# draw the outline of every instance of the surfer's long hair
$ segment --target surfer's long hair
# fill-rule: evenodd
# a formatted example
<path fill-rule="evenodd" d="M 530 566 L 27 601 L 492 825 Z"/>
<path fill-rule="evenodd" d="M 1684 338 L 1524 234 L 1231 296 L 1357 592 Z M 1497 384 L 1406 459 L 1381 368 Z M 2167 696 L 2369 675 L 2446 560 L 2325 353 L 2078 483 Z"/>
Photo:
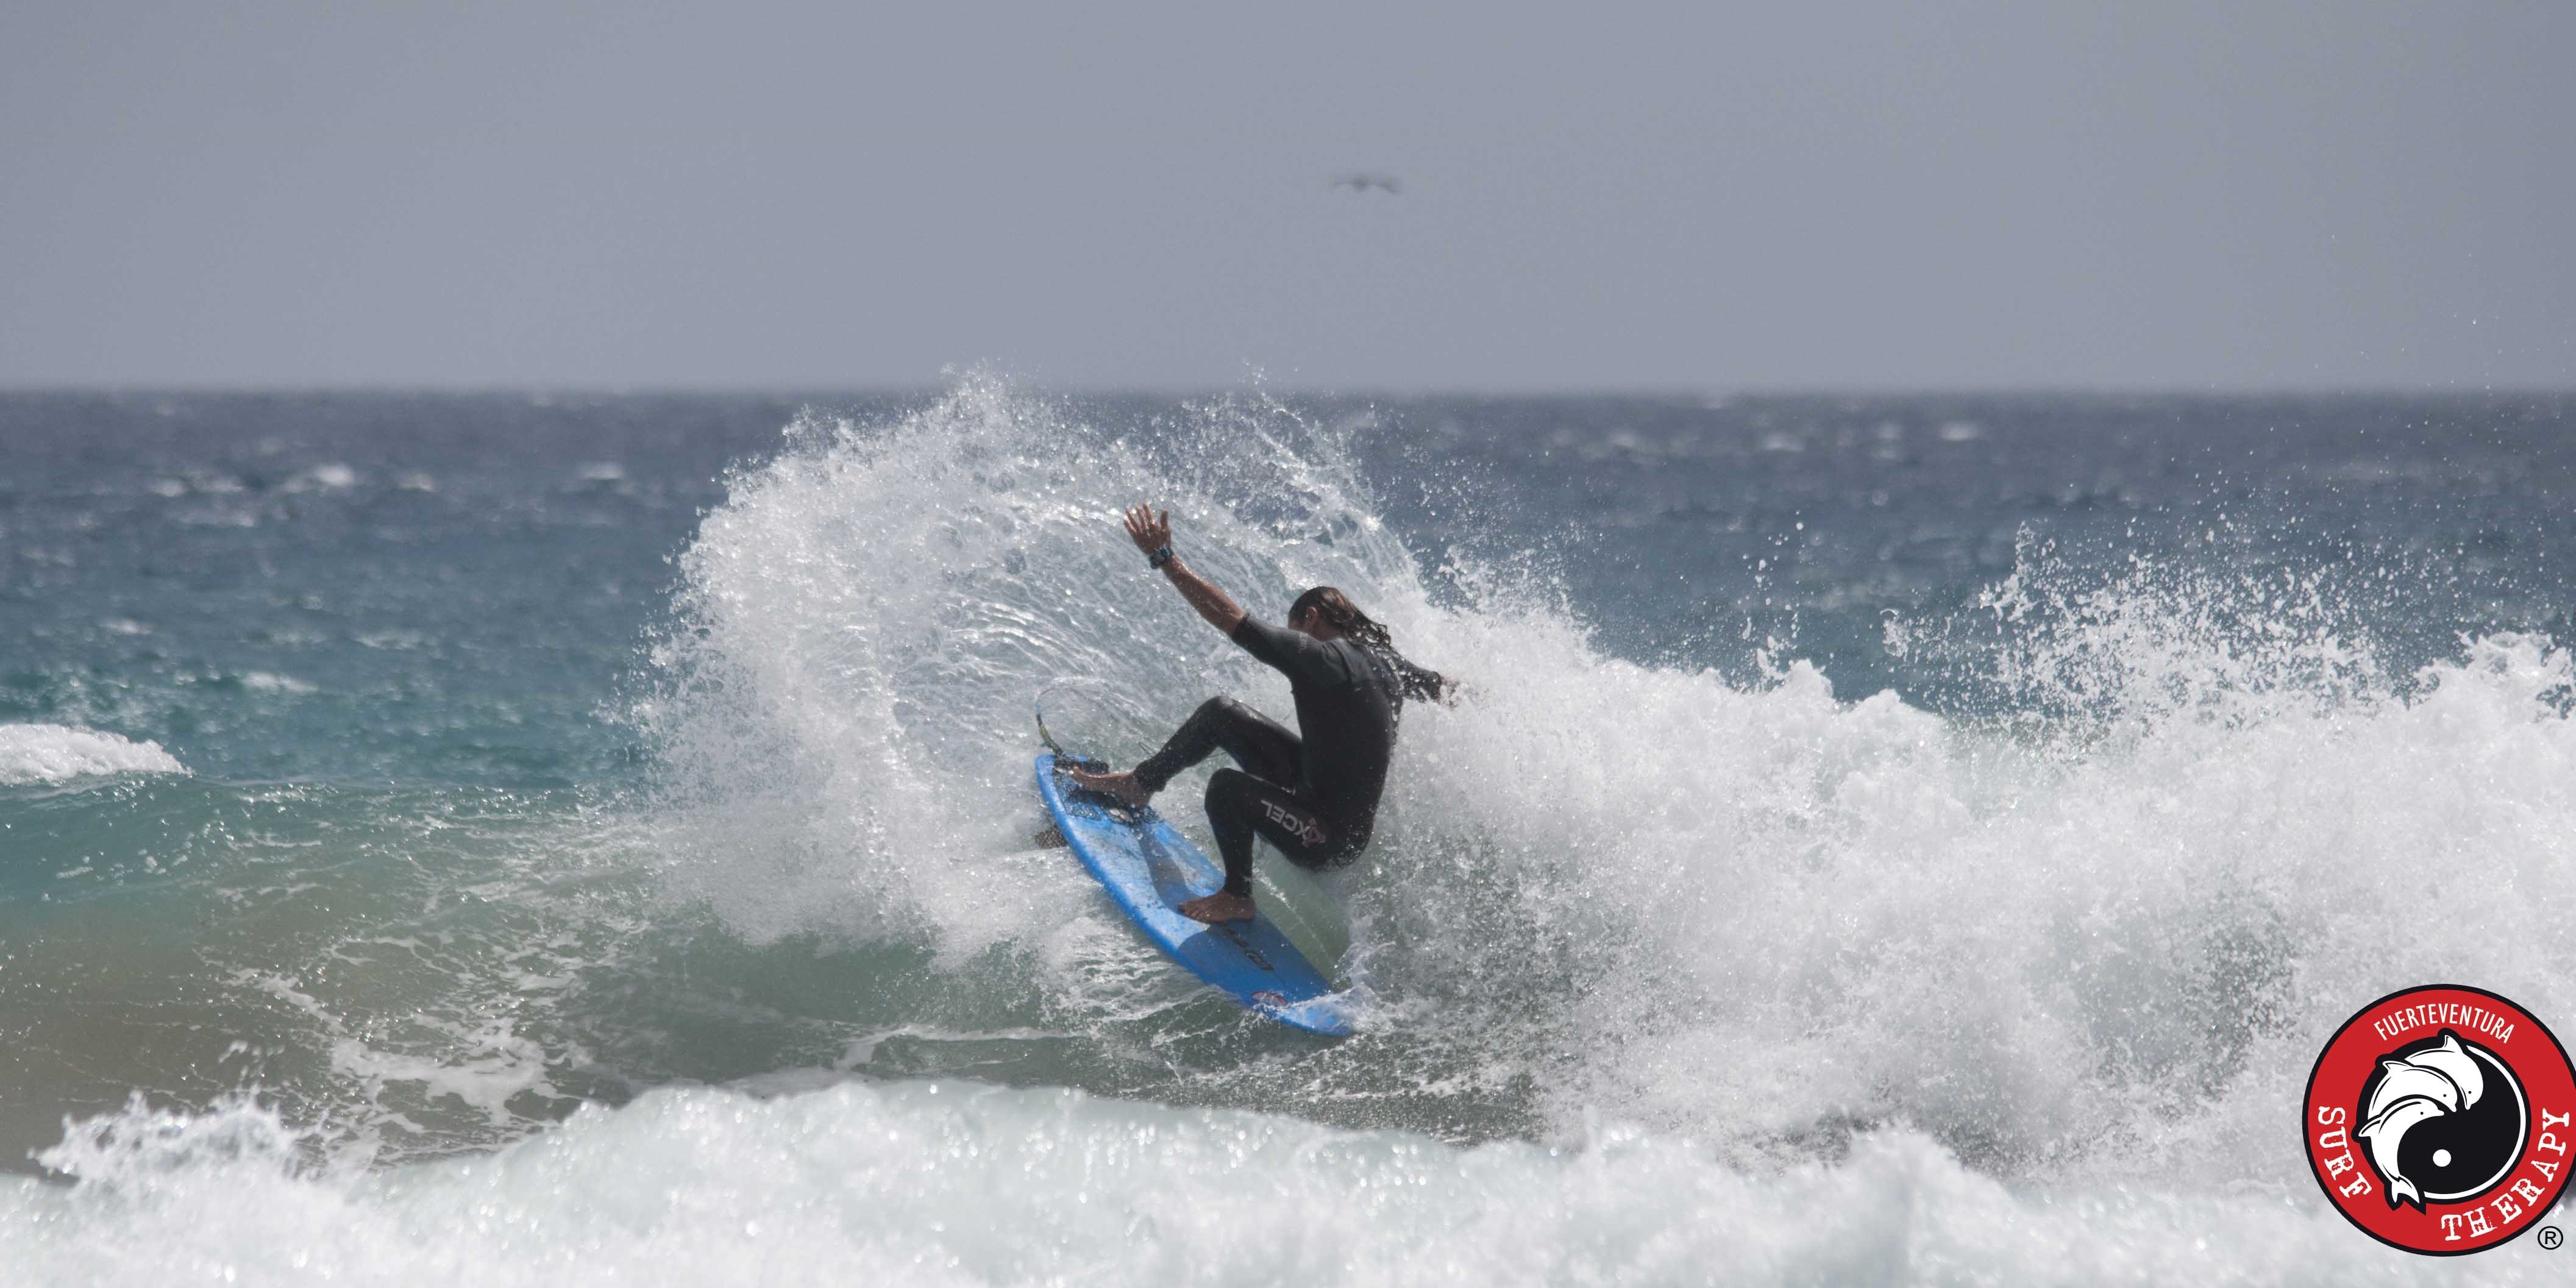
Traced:
<path fill-rule="evenodd" d="M 1395 648 L 1388 628 L 1363 613 L 1340 589 L 1330 586 L 1316 586 L 1305 591 L 1293 602 L 1287 618 L 1292 625 L 1304 614 L 1311 610 L 1320 614 L 1323 621 L 1372 651 L 1391 657 L 1395 656 Z"/>

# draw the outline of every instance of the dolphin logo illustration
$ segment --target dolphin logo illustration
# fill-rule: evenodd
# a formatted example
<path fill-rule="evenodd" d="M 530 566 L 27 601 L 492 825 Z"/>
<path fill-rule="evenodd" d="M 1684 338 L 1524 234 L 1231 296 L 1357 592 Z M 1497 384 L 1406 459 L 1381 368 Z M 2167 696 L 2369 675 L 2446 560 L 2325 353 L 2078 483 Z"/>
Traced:
<path fill-rule="evenodd" d="M 2439 1045 L 2413 1054 L 2403 1060 L 2383 1058 L 2381 1064 L 2382 1075 L 2365 1111 L 2366 1122 L 2354 1134 L 2369 1143 L 2371 1158 L 2387 1181 L 2387 1200 L 2391 1209 L 2410 1201 L 2422 1212 L 2426 1203 L 2421 1189 L 2399 1166 L 2399 1151 L 2407 1132 L 2420 1123 L 2473 1108 L 2485 1095 L 2487 1081 L 2475 1058 L 2463 1049 L 2456 1034 L 2446 1030 Z"/>

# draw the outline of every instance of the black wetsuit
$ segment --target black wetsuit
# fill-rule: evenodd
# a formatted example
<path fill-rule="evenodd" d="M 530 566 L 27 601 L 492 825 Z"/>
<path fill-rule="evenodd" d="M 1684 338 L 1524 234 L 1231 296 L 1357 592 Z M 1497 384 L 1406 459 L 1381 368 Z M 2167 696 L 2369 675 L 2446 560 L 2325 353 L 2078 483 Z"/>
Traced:
<path fill-rule="evenodd" d="M 1337 867 L 1355 858 L 1370 838 L 1405 698 L 1437 698 L 1446 683 L 1440 675 L 1346 637 L 1323 642 L 1301 632 L 1265 624 L 1247 615 L 1231 634 L 1237 644 L 1290 679 L 1302 738 L 1233 698 L 1217 697 L 1206 701 L 1161 749 L 1133 771 L 1140 786 L 1158 792 L 1175 774 L 1223 748 L 1242 768 L 1217 770 L 1208 784 L 1205 809 L 1225 864 L 1227 893 L 1249 896 L 1253 837 L 1265 836 L 1302 867 Z"/>

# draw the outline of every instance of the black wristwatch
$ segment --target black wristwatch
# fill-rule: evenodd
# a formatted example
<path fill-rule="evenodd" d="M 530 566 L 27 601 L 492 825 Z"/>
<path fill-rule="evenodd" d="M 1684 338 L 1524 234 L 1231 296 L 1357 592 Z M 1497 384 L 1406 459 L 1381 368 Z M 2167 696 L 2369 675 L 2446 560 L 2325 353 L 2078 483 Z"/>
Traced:
<path fill-rule="evenodd" d="M 1149 569 L 1159 570 L 1176 558 L 1172 549 L 1167 545 L 1156 549 L 1149 554 Z"/>

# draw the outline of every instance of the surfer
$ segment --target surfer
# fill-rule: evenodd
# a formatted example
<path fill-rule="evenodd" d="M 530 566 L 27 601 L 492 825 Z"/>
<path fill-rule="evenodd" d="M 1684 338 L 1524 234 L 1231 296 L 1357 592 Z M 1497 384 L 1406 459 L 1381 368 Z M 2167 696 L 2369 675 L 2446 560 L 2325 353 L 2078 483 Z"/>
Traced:
<path fill-rule="evenodd" d="M 1300 732 L 1292 732 L 1240 701 L 1220 696 L 1205 701 L 1157 753 L 1126 773 L 1067 771 L 1075 785 L 1141 807 L 1175 775 L 1222 748 L 1241 768 L 1218 769 L 1208 784 L 1204 805 L 1227 872 L 1221 892 L 1179 904 L 1179 913 L 1210 924 L 1251 919 L 1252 840 L 1267 838 L 1294 862 L 1311 870 L 1338 867 L 1354 860 L 1370 840 L 1404 698 L 1442 699 L 1455 693 L 1456 683 L 1399 656 L 1385 627 L 1366 616 L 1338 588 L 1314 586 L 1294 600 L 1283 628 L 1253 619 L 1220 589 L 1192 572 L 1172 551 L 1169 514 L 1140 504 L 1124 514 L 1125 531 L 1201 617 L 1259 660 L 1287 675 L 1292 687 Z"/>

